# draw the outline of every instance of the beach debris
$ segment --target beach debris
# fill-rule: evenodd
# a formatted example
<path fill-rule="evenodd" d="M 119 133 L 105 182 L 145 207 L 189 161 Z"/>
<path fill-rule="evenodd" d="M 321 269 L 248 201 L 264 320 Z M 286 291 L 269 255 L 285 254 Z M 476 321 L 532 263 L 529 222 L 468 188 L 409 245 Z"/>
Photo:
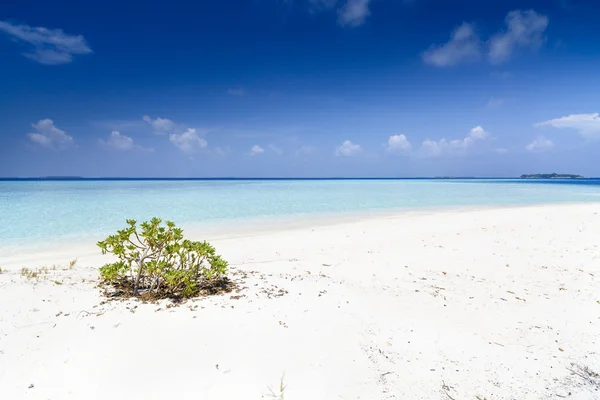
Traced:
<path fill-rule="evenodd" d="M 30 384 L 28 387 L 28 389 L 30 389 L 34 388 L 34 384 Z"/>
<path fill-rule="evenodd" d="M 575 364 L 576 363 L 571 363 L 571 367 L 567 367 L 567 370 L 583 379 L 587 383 L 592 386 L 597 390 L 600 390 L 600 374 L 592 370 L 588 367 Z"/>
<path fill-rule="evenodd" d="M 453 390 L 453 387 L 446 385 L 444 381 L 442 381 L 442 389 L 444 393 L 449 399 L 454 400 L 455 400 L 449 393 L 450 390 Z"/>

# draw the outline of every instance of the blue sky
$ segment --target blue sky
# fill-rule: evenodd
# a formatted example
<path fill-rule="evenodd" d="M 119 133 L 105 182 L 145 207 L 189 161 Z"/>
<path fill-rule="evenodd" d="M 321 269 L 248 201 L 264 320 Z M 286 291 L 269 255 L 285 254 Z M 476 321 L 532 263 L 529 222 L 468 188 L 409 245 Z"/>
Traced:
<path fill-rule="evenodd" d="M 564 172 L 600 177 L 600 95 L 600 3 L 593 0 L 499 1 L 463 0 L 312 0 L 128 1 L 67 1 L 9 0 L 0 7 L 0 176 L 46 176 L 51 175 L 157 177 L 311 177 L 513 176 L 531 172 Z"/>

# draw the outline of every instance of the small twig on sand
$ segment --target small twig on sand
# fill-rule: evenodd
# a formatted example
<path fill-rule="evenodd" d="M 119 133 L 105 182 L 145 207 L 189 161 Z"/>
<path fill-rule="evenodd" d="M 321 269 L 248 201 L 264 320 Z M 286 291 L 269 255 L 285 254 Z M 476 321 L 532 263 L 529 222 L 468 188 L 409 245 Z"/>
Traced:
<path fill-rule="evenodd" d="M 85 310 L 81 310 L 77 315 L 78 320 L 82 313 L 86 313 L 85 317 L 86 316 L 92 315 L 99 316 L 100 316 L 104 314 L 104 312 L 90 312 Z"/>
<path fill-rule="evenodd" d="M 442 389 L 448 398 L 452 400 L 457 400 L 453 398 L 448 392 L 448 391 L 452 388 L 447 385 L 446 385 L 444 381 L 442 381 Z"/>

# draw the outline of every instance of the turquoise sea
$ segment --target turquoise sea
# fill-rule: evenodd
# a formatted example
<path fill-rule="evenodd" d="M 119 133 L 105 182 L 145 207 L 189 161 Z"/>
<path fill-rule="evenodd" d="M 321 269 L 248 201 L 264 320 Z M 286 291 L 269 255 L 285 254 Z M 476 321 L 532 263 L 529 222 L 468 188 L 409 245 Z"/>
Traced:
<path fill-rule="evenodd" d="M 12 245 L 33 239 L 48 242 L 59 239 L 105 235 L 123 226 L 126 218 L 143 220 L 156 216 L 172 220 L 182 226 L 209 226 L 223 222 L 274 219 L 293 216 L 302 217 L 358 212 L 408 210 L 473 206 L 516 205 L 600 201 L 600 179 L 554 181 L 504 180 L 444 180 L 418 179 L 396 180 L 345 180 L 74 180 L 50 181 L 46 180 L 0 181 L 0 245 Z"/>

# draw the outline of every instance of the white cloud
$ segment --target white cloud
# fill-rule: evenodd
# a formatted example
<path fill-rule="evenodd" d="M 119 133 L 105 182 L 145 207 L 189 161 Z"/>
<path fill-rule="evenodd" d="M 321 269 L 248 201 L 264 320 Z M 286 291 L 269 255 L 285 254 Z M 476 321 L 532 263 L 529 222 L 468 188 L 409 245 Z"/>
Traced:
<path fill-rule="evenodd" d="M 278 155 L 282 155 L 283 154 L 283 150 L 280 148 L 272 144 L 271 143 L 268 147 L 274 152 Z"/>
<path fill-rule="evenodd" d="M 360 145 L 352 143 L 350 140 L 346 140 L 336 150 L 336 155 L 340 156 L 353 156 L 359 154 L 362 150 Z"/>
<path fill-rule="evenodd" d="M 471 61 L 479 59 L 481 55 L 481 41 L 475 30 L 473 25 L 465 22 L 454 30 L 449 41 L 442 45 L 433 45 L 421 55 L 425 63 L 440 67 L 452 66 L 460 63 L 464 61 Z"/>
<path fill-rule="evenodd" d="M 264 153 L 264 149 L 258 145 L 255 145 L 251 148 L 250 153 L 250 154 L 254 156 L 255 155 L 259 155 L 263 153 Z"/>
<path fill-rule="evenodd" d="M 182 151 L 186 153 L 193 153 L 207 146 L 207 141 L 202 138 L 196 133 L 196 129 L 190 129 L 181 134 L 170 134 L 169 139 L 172 143 Z"/>
<path fill-rule="evenodd" d="M 158 117 L 153 120 L 148 115 L 144 115 L 142 119 L 151 126 L 153 130 L 156 134 L 163 135 L 171 133 L 180 127 L 171 120 L 164 118 L 165 119 Z"/>
<path fill-rule="evenodd" d="M 396 154 L 406 153 L 410 151 L 412 147 L 406 136 L 403 133 L 398 135 L 393 135 L 389 137 L 388 142 L 387 151 L 390 153 L 398 153 Z"/>
<path fill-rule="evenodd" d="M 482 126 L 477 126 L 473 128 L 472 128 L 467 137 L 468 138 L 470 138 L 474 140 L 479 140 L 488 138 L 491 135 L 487 132 L 486 132 Z"/>
<path fill-rule="evenodd" d="M 576 130 L 582 136 L 586 138 L 592 138 L 600 135 L 600 113 L 593 113 L 591 114 L 573 114 L 563 117 L 542 122 L 535 124 L 536 127 L 543 127 L 550 126 L 556 128 L 563 128 Z"/>
<path fill-rule="evenodd" d="M 442 139 L 438 141 L 434 141 L 429 139 L 425 139 L 422 143 L 421 147 L 424 154 L 428 156 L 439 156 L 447 149 L 449 145 L 446 140 L 447 139 Z"/>
<path fill-rule="evenodd" d="M 227 92 L 229 95 L 241 97 L 246 95 L 247 94 L 245 90 L 242 88 L 230 88 Z"/>
<path fill-rule="evenodd" d="M 74 139 L 64 131 L 57 128 L 52 120 L 48 119 L 43 119 L 36 124 L 32 124 L 32 127 L 37 131 L 34 133 L 29 133 L 28 136 L 31 141 L 42 147 L 55 150 L 63 150 L 74 146 Z"/>
<path fill-rule="evenodd" d="M 530 143 L 525 147 L 527 151 L 538 153 L 546 151 L 551 149 L 554 147 L 554 143 L 550 140 L 542 136 L 538 136 L 535 140 Z"/>
<path fill-rule="evenodd" d="M 347 0 L 346 4 L 338 10 L 338 20 L 339 24 L 343 26 L 356 27 L 362 25 L 370 14 L 369 6 L 370 0 Z"/>
<path fill-rule="evenodd" d="M 485 139 L 489 137 L 489 133 L 484 130 L 482 126 L 478 126 L 472 129 L 469 133 L 465 138 L 458 140 L 452 140 L 450 143 L 451 146 L 455 148 L 466 148 L 472 145 L 476 141 Z"/>
<path fill-rule="evenodd" d="M 462 139 L 456 139 L 449 142 L 444 138 L 438 141 L 435 141 L 428 139 L 422 142 L 421 150 L 425 155 L 432 156 L 438 156 L 446 152 L 452 151 L 465 150 L 468 148 L 473 146 L 475 142 L 487 139 L 491 135 L 480 126 L 476 126 L 470 130 L 467 136 Z"/>
<path fill-rule="evenodd" d="M 106 141 L 100 140 L 102 144 L 120 151 L 140 150 L 141 151 L 153 151 L 153 149 L 143 147 L 135 144 L 133 139 L 130 137 L 122 134 L 118 131 L 112 131 Z"/>
<path fill-rule="evenodd" d="M 549 22 L 548 17 L 537 13 L 533 10 L 523 11 L 519 10 L 508 12 L 505 21 L 507 27 L 505 31 L 496 34 L 490 38 L 488 57 L 490 62 L 494 64 L 499 64 L 509 59 L 516 47 L 535 49 L 541 47 L 545 40 L 544 34 Z"/>
<path fill-rule="evenodd" d="M 70 35 L 65 33 L 59 29 L 49 29 L 42 27 L 31 27 L 27 25 L 15 25 L 4 21 L 0 21 L 0 31 L 3 31 L 19 41 L 33 46 L 33 49 L 23 54 L 25 56 L 33 60 L 42 64 L 51 65 L 70 63 L 73 55 L 89 54 L 93 52 L 82 35 Z"/>

